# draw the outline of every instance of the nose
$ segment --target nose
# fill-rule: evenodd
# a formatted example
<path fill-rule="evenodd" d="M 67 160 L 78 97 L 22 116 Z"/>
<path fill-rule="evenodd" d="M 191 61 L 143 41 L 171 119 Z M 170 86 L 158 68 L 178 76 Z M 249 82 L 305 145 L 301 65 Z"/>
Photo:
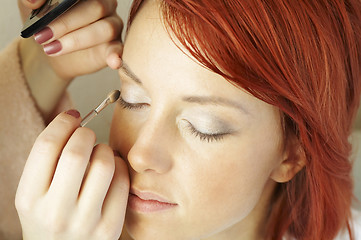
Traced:
<path fill-rule="evenodd" d="M 134 170 L 139 173 L 147 172 L 152 171 L 160 174 L 165 173 L 171 169 L 172 165 L 172 156 L 171 151 L 172 147 L 171 145 L 175 142 L 174 138 L 175 134 L 172 134 L 172 130 L 167 123 L 163 120 L 159 118 L 153 118 L 149 117 L 146 121 L 141 128 L 139 132 L 136 140 L 133 146 L 130 150 L 128 154 L 128 159 L 129 163 Z"/>

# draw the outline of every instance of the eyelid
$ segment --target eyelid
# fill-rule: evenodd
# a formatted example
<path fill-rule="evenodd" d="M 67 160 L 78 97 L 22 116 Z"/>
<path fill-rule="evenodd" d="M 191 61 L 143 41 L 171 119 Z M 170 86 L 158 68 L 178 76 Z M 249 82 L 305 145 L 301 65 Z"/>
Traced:
<path fill-rule="evenodd" d="M 124 99 L 128 100 L 129 103 L 136 102 L 149 103 L 150 105 L 151 99 L 148 93 L 144 87 L 140 85 L 134 84 L 134 83 L 127 80 L 125 80 L 121 79 L 121 87 L 120 92 L 121 90 L 121 96 L 123 96 L 123 100 Z"/>
<path fill-rule="evenodd" d="M 223 116 L 219 114 L 213 115 L 215 114 L 210 114 L 210 113 L 203 110 L 198 110 L 195 112 L 191 111 L 185 112 L 182 118 L 183 119 L 195 126 L 195 128 L 200 130 L 201 132 L 205 133 L 209 133 L 209 132 L 214 134 L 219 133 L 230 133 L 235 131 L 236 130 L 227 120 L 223 119 Z"/>
<path fill-rule="evenodd" d="M 197 137 L 202 141 L 207 141 L 209 143 L 215 141 L 219 141 L 223 139 L 225 135 L 229 134 L 227 133 L 223 133 L 209 134 L 203 133 L 196 129 L 192 124 L 188 124 L 188 127 L 192 134 L 193 134 Z"/>
<path fill-rule="evenodd" d="M 122 98 L 122 96 L 120 96 L 120 98 L 118 100 L 119 104 L 125 109 L 135 110 L 136 109 L 140 109 L 145 107 L 149 105 L 150 104 L 144 103 L 130 103 L 126 101 Z"/>
<path fill-rule="evenodd" d="M 184 126 L 181 128 L 185 129 L 195 136 L 199 138 L 201 141 L 205 141 L 209 143 L 222 140 L 225 136 L 230 134 L 233 132 L 223 131 L 219 131 L 211 133 L 207 133 L 203 132 L 202 131 L 197 129 L 191 122 L 186 119 L 180 119 L 179 124 L 180 122 L 180 126 Z"/>

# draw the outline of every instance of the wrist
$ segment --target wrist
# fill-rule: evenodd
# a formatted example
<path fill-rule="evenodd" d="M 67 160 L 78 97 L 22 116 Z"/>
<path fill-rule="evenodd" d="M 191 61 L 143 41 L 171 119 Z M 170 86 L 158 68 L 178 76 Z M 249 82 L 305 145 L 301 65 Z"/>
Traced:
<path fill-rule="evenodd" d="M 44 120 L 47 120 L 52 114 L 59 101 L 62 97 L 70 81 L 63 79 L 56 74 L 53 70 L 47 59 L 47 57 L 44 53 L 40 45 L 39 45 L 32 39 L 21 39 L 19 49 L 23 72 L 28 85 L 34 99 L 35 100 L 40 111 L 43 116 Z"/>

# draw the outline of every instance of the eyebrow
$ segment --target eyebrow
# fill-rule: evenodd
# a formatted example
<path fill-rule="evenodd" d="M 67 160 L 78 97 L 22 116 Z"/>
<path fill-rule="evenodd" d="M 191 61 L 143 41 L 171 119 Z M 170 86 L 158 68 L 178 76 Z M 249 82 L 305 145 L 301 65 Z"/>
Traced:
<path fill-rule="evenodd" d="M 231 107 L 238 109 L 247 114 L 249 114 L 249 111 L 241 104 L 239 102 L 233 101 L 229 99 L 220 97 L 208 96 L 187 96 L 182 98 L 183 101 L 191 103 L 197 103 L 202 105 L 209 104 L 219 105 Z"/>
<path fill-rule="evenodd" d="M 235 108 L 249 115 L 249 111 L 241 104 L 239 102 L 233 101 L 229 99 L 220 97 L 208 96 L 186 96 L 182 98 L 183 101 L 191 103 L 197 103 L 203 105 L 209 104 L 227 106 Z M 120 70 L 122 70 L 124 74 L 135 82 L 139 84 L 142 84 L 142 82 L 132 71 L 127 64 L 123 62 L 122 67 L 121 65 Z"/>
<path fill-rule="evenodd" d="M 121 65 L 120 70 L 122 70 L 124 74 L 134 81 L 139 84 L 142 84 L 142 82 L 131 70 L 126 63 L 123 62 L 122 67 Z"/>

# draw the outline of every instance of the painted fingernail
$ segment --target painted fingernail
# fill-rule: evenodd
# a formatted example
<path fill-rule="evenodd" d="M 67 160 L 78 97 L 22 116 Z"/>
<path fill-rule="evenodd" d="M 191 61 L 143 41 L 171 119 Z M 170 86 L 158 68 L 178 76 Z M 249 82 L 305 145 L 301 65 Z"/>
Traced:
<path fill-rule="evenodd" d="M 80 113 L 76 110 L 74 109 L 72 109 L 65 112 L 65 113 L 74 117 L 75 118 L 79 118 L 80 117 Z"/>
<path fill-rule="evenodd" d="M 40 44 L 41 44 L 51 39 L 54 35 L 52 31 L 49 27 L 45 27 L 45 28 L 38 32 L 39 33 L 34 34 L 34 38 L 37 43 Z"/>
<path fill-rule="evenodd" d="M 56 40 L 48 44 L 44 45 L 44 47 L 43 48 L 45 53 L 49 55 L 57 53 L 61 51 L 62 50 L 62 46 L 60 42 L 61 41 Z"/>

